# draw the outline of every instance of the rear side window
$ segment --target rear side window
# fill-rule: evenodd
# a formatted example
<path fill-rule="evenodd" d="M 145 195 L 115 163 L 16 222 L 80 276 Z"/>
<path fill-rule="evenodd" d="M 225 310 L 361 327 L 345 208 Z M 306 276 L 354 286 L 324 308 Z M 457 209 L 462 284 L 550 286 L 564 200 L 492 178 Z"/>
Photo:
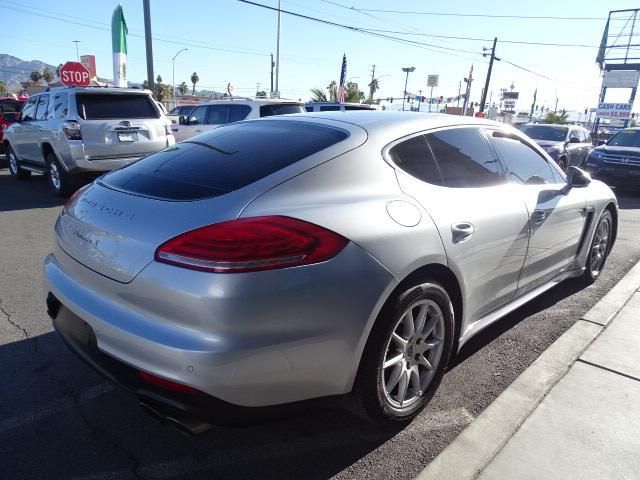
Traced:
<path fill-rule="evenodd" d="M 173 201 L 193 200 L 218 196 L 239 189 L 341 141 L 348 136 L 346 132 L 335 128 L 298 122 L 274 120 L 270 121 L 238 123 L 226 125 L 199 136 L 197 142 L 186 141 L 156 153 L 126 167 L 106 175 L 100 182 L 107 187 L 139 195 Z"/>
<path fill-rule="evenodd" d="M 425 182 L 436 185 L 443 185 L 442 177 L 433 157 L 423 136 L 419 135 L 396 145 L 390 149 L 389 156 L 394 163 L 400 168 L 414 177 Z"/>
<path fill-rule="evenodd" d="M 229 105 L 230 112 L 229 117 L 229 122 L 234 122 L 244 120 L 249 114 L 251 110 L 251 107 L 247 105 Z"/>
<path fill-rule="evenodd" d="M 62 92 L 56 93 L 53 97 L 53 101 L 52 112 L 54 118 L 65 118 L 68 112 L 68 92 Z"/>
<path fill-rule="evenodd" d="M 344 109 L 346 111 L 354 110 L 358 110 L 360 111 L 365 110 L 369 111 L 373 110 L 373 109 L 367 106 L 345 106 Z"/>
<path fill-rule="evenodd" d="M 340 111 L 340 109 L 341 109 L 339 105 L 329 105 L 327 106 L 320 106 L 320 111 Z"/>
<path fill-rule="evenodd" d="M 44 120 L 47 118 L 47 114 L 49 99 L 49 95 L 41 95 L 38 99 L 36 112 L 35 119 L 38 120 Z"/>
<path fill-rule="evenodd" d="M 313 107 L 309 106 L 305 107 L 306 111 L 308 112 L 312 112 L 314 111 Z"/>
<path fill-rule="evenodd" d="M 208 113 L 206 122 L 207 124 L 216 125 L 228 123 L 228 115 L 229 107 L 225 105 L 212 105 L 208 107 Z"/>
<path fill-rule="evenodd" d="M 496 149 L 509 172 L 508 175 L 511 182 L 525 184 L 535 184 L 556 183 L 557 181 L 553 174 L 552 168 L 543 157 L 530 147 L 516 138 L 497 132 L 493 132 L 491 140 Z"/>
<path fill-rule="evenodd" d="M 305 110 L 303 106 L 298 104 L 269 104 L 260 106 L 260 116 L 264 117 L 276 115 L 292 114 L 299 113 L 305 113 Z"/>
<path fill-rule="evenodd" d="M 160 113 L 149 95 L 143 94 L 100 94 L 93 93 L 89 94 L 76 94 L 76 103 L 78 115 L 85 120 L 136 119 L 159 118 Z"/>
<path fill-rule="evenodd" d="M 425 135 L 435 157 L 446 186 L 453 187 L 485 187 L 505 183 L 503 169 L 495 153 L 482 133 L 477 128 L 454 128 Z"/>

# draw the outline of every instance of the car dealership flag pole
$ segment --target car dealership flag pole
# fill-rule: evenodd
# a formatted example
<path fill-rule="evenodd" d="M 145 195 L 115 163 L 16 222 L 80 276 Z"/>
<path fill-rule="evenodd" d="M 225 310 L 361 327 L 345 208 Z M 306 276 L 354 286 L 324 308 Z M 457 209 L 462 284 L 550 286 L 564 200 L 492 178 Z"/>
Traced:
<path fill-rule="evenodd" d="M 127 50 L 127 35 L 128 31 L 121 4 L 115 8 L 112 17 L 112 40 L 113 62 L 113 68 L 114 86 L 124 88 L 128 86 L 126 78 Z"/>

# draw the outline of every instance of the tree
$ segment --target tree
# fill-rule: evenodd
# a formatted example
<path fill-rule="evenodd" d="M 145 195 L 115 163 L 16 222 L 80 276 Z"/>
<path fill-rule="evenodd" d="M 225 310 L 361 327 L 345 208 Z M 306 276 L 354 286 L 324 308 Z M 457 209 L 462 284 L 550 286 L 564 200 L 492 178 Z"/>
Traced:
<path fill-rule="evenodd" d="M 193 72 L 190 79 L 191 79 L 191 83 L 193 84 L 192 95 L 195 95 L 195 89 L 196 85 L 199 81 L 199 77 L 196 72 Z"/>
<path fill-rule="evenodd" d="M 327 98 L 326 94 L 324 90 L 319 88 L 314 88 L 310 90 L 313 96 L 311 101 L 318 102 L 326 102 Z"/>
<path fill-rule="evenodd" d="M 378 80 L 379 79 L 373 78 L 371 82 L 368 86 L 369 88 L 369 103 L 373 103 L 373 97 L 376 91 L 379 90 L 379 84 Z"/>
<path fill-rule="evenodd" d="M 180 93 L 180 94 L 184 96 L 188 91 L 188 85 L 183 80 L 178 86 L 178 90 Z"/>
<path fill-rule="evenodd" d="M 30 75 L 30 79 L 37 85 L 42 78 L 42 74 L 38 71 L 32 71 Z"/>
<path fill-rule="evenodd" d="M 60 69 L 62 68 L 63 64 L 59 64 L 56 68 L 55 73 L 58 78 L 60 78 Z"/>
<path fill-rule="evenodd" d="M 561 124 L 566 124 L 568 119 L 568 115 L 566 111 L 562 110 L 559 114 L 554 112 L 548 112 L 544 118 L 544 123 Z"/>
<path fill-rule="evenodd" d="M 323 90 L 318 88 L 311 89 L 312 96 L 312 101 L 321 102 L 328 101 L 337 102 L 338 96 L 338 87 L 336 82 L 333 81 L 327 86 L 328 94 Z M 359 90 L 358 84 L 354 82 L 348 82 L 345 88 L 345 94 L 344 101 L 348 103 L 361 103 L 365 99 L 365 95 L 363 91 Z"/>
<path fill-rule="evenodd" d="M 4 81 L 0 80 L 0 96 L 8 95 L 7 94 L 8 92 L 6 84 Z"/>
<path fill-rule="evenodd" d="M 267 95 L 266 91 L 262 90 L 263 91 L 257 91 L 256 93 L 256 97 L 267 97 Z"/>
<path fill-rule="evenodd" d="M 161 102 L 170 97 L 171 97 L 171 92 L 172 90 L 170 85 L 164 84 L 162 83 L 162 79 L 161 75 L 158 75 L 154 87 L 154 95 L 156 99 Z M 144 83 L 143 86 L 144 88 Z"/>
<path fill-rule="evenodd" d="M 54 72 L 51 68 L 47 67 L 42 71 L 42 77 L 45 81 L 48 84 L 52 82 L 53 81 L 55 77 Z"/>

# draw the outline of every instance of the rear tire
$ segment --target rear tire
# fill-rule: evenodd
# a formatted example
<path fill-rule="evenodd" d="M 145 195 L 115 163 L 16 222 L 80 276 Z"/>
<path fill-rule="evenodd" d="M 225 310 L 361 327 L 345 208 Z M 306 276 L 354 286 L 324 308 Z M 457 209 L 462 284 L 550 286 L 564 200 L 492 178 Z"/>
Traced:
<path fill-rule="evenodd" d="M 590 245 L 584 272 L 581 278 L 583 282 L 590 284 L 594 282 L 600 275 L 605 265 L 610 249 L 614 224 L 611 212 L 607 209 L 602 214 L 599 219 Z"/>
<path fill-rule="evenodd" d="M 453 346 L 454 318 L 453 307 L 449 296 L 443 287 L 435 283 L 423 283 L 409 288 L 388 301 L 381 311 L 371 332 L 362 357 L 354 390 L 354 399 L 359 413 L 372 422 L 380 424 L 397 425 L 410 421 L 424 409 L 436 391 L 446 370 Z"/>
<path fill-rule="evenodd" d="M 77 179 L 64 170 L 56 156 L 53 152 L 49 152 L 46 156 L 47 170 L 47 176 L 51 187 L 56 194 L 62 197 L 66 197 L 72 194 L 77 189 L 78 185 Z"/>
<path fill-rule="evenodd" d="M 8 162 L 10 174 L 17 179 L 23 179 L 27 178 L 31 175 L 31 171 L 23 169 L 20 165 L 20 162 L 17 157 L 11 146 L 7 144 L 6 151 L 6 157 Z"/>

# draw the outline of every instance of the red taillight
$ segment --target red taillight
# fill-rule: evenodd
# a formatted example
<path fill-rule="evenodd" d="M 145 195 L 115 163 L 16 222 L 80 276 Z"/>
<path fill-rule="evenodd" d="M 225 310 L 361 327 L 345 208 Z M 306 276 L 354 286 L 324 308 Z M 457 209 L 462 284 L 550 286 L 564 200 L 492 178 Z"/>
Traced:
<path fill-rule="evenodd" d="M 143 380 L 148 383 L 159 387 L 164 389 L 182 393 L 197 394 L 202 392 L 192 387 L 165 379 L 143 371 L 138 371 L 138 376 Z"/>
<path fill-rule="evenodd" d="M 339 253 L 347 243 L 347 239 L 333 232 L 311 223 L 283 216 L 265 216 L 233 220 L 207 226 L 182 234 L 166 242 L 156 250 L 155 259 L 159 261 L 193 269 L 223 273 L 243 272 L 265 270 L 312 264 L 329 260 Z"/>
<path fill-rule="evenodd" d="M 65 212 L 70 208 L 73 203 L 78 197 L 79 195 L 89 188 L 92 184 L 88 184 L 84 186 L 75 191 L 68 199 L 63 208 L 63 213 L 67 213 Z"/>
<path fill-rule="evenodd" d="M 63 124 L 63 130 L 66 137 L 70 140 L 82 140 L 81 130 L 79 122 L 75 121 L 68 121 Z"/>

